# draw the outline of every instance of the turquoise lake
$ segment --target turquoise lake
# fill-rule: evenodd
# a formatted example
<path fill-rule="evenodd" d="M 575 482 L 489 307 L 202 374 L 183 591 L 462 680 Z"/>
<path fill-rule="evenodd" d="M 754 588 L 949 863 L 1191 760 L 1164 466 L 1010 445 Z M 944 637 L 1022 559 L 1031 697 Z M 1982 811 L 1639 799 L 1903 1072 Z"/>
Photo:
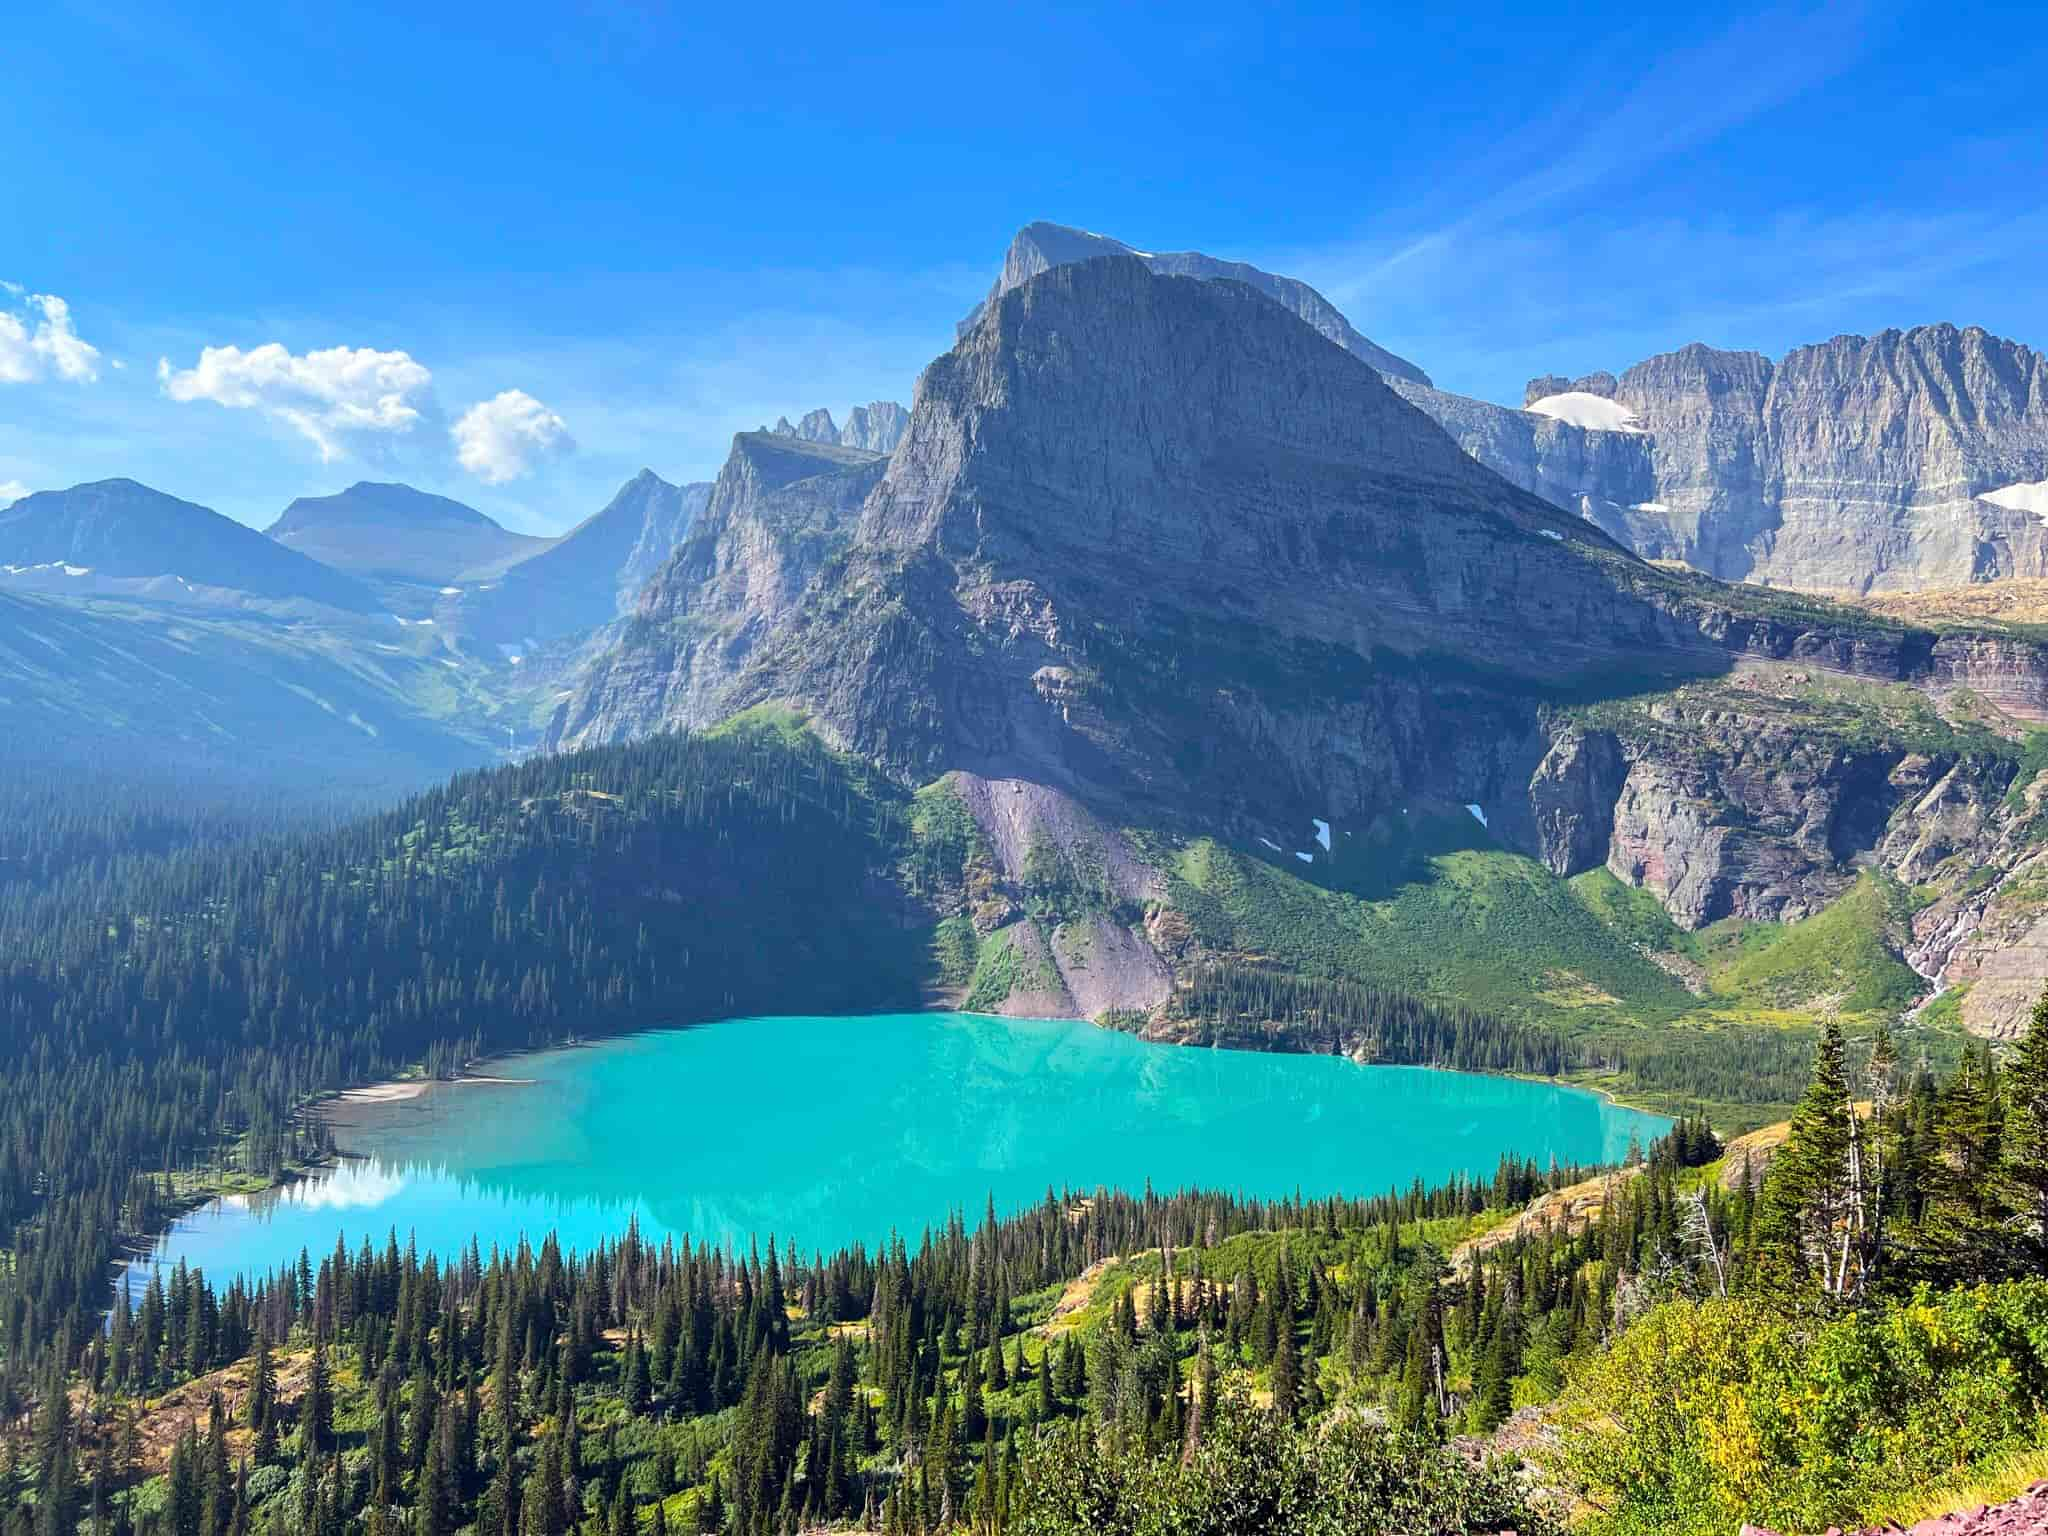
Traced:
<path fill-rule="evenodd" d="M 1545 1162 L 1619 1162 L 1634 1134 L 1647 1146 L 1670 1122 L 1555 1085 L 1412 1068 L 1362 1067 L 1342 1058 L 1156 1046 L 1085 1024 L 928 1013 L 850 1018 L 789 1017 L 739 1020 L 503 1059 L 491 1073 L 528 1082 L 441 1084 L 411 1099 L 345 1106 L 336 1119 L 336 1142 L 352 1157 L 278 1192 L 214 1202 L 180 1221 L 130 1277 L 185 1260 L 222 1285 L 232 1274 L 257 1274 L 370 1237 L 453 1256 L 476 1234 L 484 1253 L 555 1230 L 565 1247 L 585 1249 L 637 1222 L 642 1235 L 744 1244 L 750 1235 L 794 1240 L 806 1253 L 901 1234 L 911 1243 L 957 1208 L 977 1223 L 990 1197 L 1003 1213 L 1040 1201 L 1050 1189 L 1202 1187 L 1261 1196 L 1371 1195 L 1464 1172 L 1490 1175 L 1504 1152 Z"/>

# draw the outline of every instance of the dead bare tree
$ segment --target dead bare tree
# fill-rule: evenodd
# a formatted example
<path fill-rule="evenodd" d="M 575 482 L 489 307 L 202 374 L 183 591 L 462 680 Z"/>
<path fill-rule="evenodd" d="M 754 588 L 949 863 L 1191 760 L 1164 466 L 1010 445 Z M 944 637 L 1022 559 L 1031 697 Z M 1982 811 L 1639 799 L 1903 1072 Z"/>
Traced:
<path fill-rule="evenodd" d="M 1723 1253 L 1714 1232 L 1705 1188 L 1701 1187 L 1680 1199 L 1678 1235 L 1688 1252 L 1711 1266 L 1715 1279 L 1716 1294 L 1724 1298 L 1728 1295 Z"/>

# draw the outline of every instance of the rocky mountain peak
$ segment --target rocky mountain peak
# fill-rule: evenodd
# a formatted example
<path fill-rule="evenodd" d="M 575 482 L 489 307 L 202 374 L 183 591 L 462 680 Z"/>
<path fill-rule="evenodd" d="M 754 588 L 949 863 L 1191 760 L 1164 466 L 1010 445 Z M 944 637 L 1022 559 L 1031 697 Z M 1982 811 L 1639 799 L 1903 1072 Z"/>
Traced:
<path fill-rule="evenodd" d="M 1610 400 L 1615 399 L 1620 382 L 1610 373 L 1600 371 L 1573 380 L 1559 375 L 1546 375 L 1531 379 L 1525 387 L 1524 404 L 1525 409 L 1540 400 L 1563 394 L 1582 394 Z"/>
<path fill-rule="evenodd" d="M 806 413 L 798 424 L 792 425 L 786 416 L 780 417 L 773 429 L 764 427 L 758 430 L 770 435 L 885 454 L 893 451 L 908 423 L 909 413 L 897 402 L 872 402 L 868 405 L 852 407 L 844 427 L 837 425 L 829 409 L 821 408 Z"/>
<path fill-rule="evenodd" d="M 1721 579 L 1856 594 L 1953 586 L 2002 576 L 2048 576 L 2048 388 L 2048 359 L 1977 327 L 1938 325 L 1843 336 L 1789 351 L 1781 360 L 1696 343 L 1643 360 L 1620 374 L 1531 379 L 1522 402 L 1554 419 L 1535 424 L 1518 412 L 1394 381 L 1475 457 L 1518 485 L 1592 521 L 1644 557 L 1679 559 Z M 1619 408 L 1611 418 L 1585 404 L 1598 397 Z"/>
<path fill-rule="evenodd" d="M 988 298 L 956 326 L 956 336 L 965 336 L 993 300 L 1052 268 L 1116 255 L 1140 261 L 1157 274 L 1244 283 L 1296 315 L 1329 340 L 1366 361 L 1383 374 L 1427 387 L 1429 380 L 1420 368 L 1362 336 L 1344 315 L 1319 292 L 1297 279 L 1276 275 L 1245 263 L 1222 260 L 1194 251 L 1159 253 L 1138 250 L 1108 236 L 1047 222 L 1033 222 L 1019 231 L 1007 249 L 1001 272 Z"/>
<path fill-rule="evenodd" d="M 1318 346 L 1315 332 L 1245 283 L 1160 275 L 1141 257 L 1109 255 L 1050 267 L 994 296 L 951 353 L 937 360 L 921 379 L 909 433 L 864 515 L 862 537 L 879 545 L 939 541 L 950 551 L 1012 536 L 1036 543 L 1066 535 L 1100 555 L 1128 543 L 1149 557 L 1204 559 L 1202 545 L 1240 545 L 1253 536 L 1232 482 L 1247 472 L 1366 469 L 1437 487 L 1475 487 L 1492 480 L 1354 359 Z M 1168 504 L 1158 495 L 1162 481 L 1186 482 L 1193 502 Z M 1272 564 L 1268 553 L 1254 558 L 1254 571 Z"/>

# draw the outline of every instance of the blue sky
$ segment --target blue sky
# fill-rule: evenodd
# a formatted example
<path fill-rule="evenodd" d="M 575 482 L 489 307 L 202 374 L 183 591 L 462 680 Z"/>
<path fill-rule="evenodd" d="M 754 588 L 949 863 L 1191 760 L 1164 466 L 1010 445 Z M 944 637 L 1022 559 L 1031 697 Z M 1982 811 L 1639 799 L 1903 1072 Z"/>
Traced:
<path fill-rule="evenodd" d="M 577 4 L 186 6 L 47 0 L 6 23 L 0 123 L 0 477 L 17 491 L 127 474 L 261 526 L 293 497 L 393 477 L 458 496 L 525 530 L 565 529 L 644 464 L 673 479 L 711 477 L 733 431 L 811 408 L 910 396 L 916 374 L 987 285 L 1016 226 L 1040 217 L 1097 229 L 1147 249 L 1197 248 L 1302 276 L 1445 387 L 1517 404 L 1530 374 L 1615 368 L 1693 340 L 1771 352 L 1845 332 L 1950 319 L 2048 346 L 2048 46 L 2036 7 L 1868 4 L 1661 16 L 1640 5 L 1430 8 L 1092 7 Z"/>

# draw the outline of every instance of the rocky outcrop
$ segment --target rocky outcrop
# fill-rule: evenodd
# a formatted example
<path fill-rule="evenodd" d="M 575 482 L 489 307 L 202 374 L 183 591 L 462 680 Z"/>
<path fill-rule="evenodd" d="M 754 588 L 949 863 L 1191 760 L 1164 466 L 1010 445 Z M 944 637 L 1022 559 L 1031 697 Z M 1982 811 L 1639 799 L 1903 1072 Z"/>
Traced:
<path fill-rule="evenodd" d="M 688 535 L 641 592 L 634 610 L 611 646 L 599 652 L 555 717 L 548 742 L 554 747 L 627 739 L 664 730 L 707 727 L 723 717 L 726 688 L 760 638 L 785 616 L 824 563 L 844 547 L 859 506 L 887 462 L 875 454 L 773 433 L 740 434 Z"/>
<path fill-rule="evenodd" d="M 807 442 L 845 447 L 886 455 L 894 451 L 908 425 L 909 413 L 896 402 L 873 402 L 865 406 L 852 407 L 844 426 L 837 425 L 828 409 L 821 408 L 808 413 L 794 426 L 783 416 L 771 430 L 775 435 L 796 438 Z"/>
<path fill-rule="evenodd" d="M 1558 730 L 1529 783 L 1528 796 L 1538 855 L 1555 874 L 1569 875 L 1608 864 L 1615 826 L 1614 811 L 1629 770 L 1615 736 L 1605 731 L 1590 731 L 1568 722 Z"/>
<path fill-rule="evenodd" d="M 2048 1529 L 2048 1481 L 2034 1483 L 2027 1491 L 2012 1499 L 1993 1505 L 1964 1505 L 1948 1513 L 1923 1519 L 1906 1528 L 1891 1522 L 1859 1533 L 1834 1532 L 1834 1536 L 2038 1536 Z M 1747 1524 L 1742 1526 L 1738 1536 L 1780 1536 L 1768 1528 Z"/>
<path fill-rule="evenodd" d="M 993 300 L 1055 266 L 1113 256 L 1137 259 L 1157 274 L 1245 283 L 1288 310 L 1329 340 L 1365 361 L 1386 377 L 1428 387 L 1430 379 L 1418 366 L 1385 350 L 1355 330 L 1348 319 L 1318 291 L 1298 280 L 1269 273 L 1245 263 L 1221 260 L 1196 252 L 1159 253 L 1140 251 L 1106 235 L 1038 221 L 1020 230 L 1007 251 L 1001 273 L 989 296 L 956 326 L 956 334 L 965 338 Z"/>
<path fill-rule="evenodd" d="M 1976 328 L 1935 325 L 1869 337 L 1842 336 L 1771 358 L 1695 345 L 1645 360 L 1620 374 L 1531 380 L 1525 406 L 1572 393 L 1611 400 L 1639 425 L 1637 431 L 1590 430 L 1460 397 L 1403 386 L 1469 452 L 1521 487 L 1583 515 L 1646 558 L 1680 560 L 1720 579 L 1850 593 L 1906 591 L 2005 577 L 2048 575 L 2048 527 L 2028 488 L 2048 479 L 2048 358 Z"/>
<path fill-rule="evenodd" d="M 908 426 L 910 413 L 901 405 L 891 400 L 852 408 L 845 424 L 840 430 L 838 440 L 841 446 L 884 454 L 893 453 Z"/>

